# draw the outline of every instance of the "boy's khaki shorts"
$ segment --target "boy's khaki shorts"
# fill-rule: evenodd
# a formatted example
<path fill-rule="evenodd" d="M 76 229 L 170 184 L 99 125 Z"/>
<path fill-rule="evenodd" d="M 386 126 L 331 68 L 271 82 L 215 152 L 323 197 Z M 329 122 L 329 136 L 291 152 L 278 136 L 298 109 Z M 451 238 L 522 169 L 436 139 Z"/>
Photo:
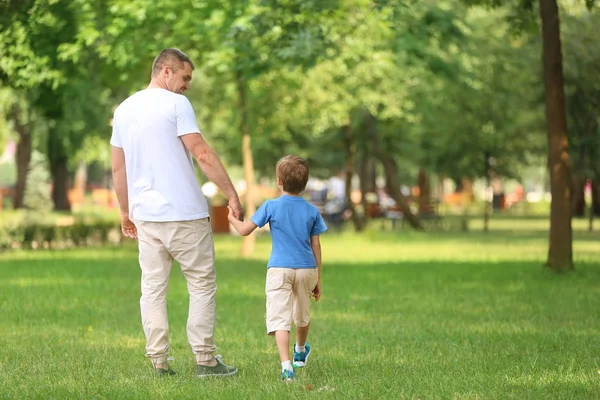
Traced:
<path fill-rule="evenodd" d="M 294 269 L 292 268 L 268 268 L 266 283 L 266 326 L 268 334 L 272 334 L 276 331 L 280 330 L 285 331 L 291 331 L 292 320 L 297 327 L 303 327 L 308 325 L 310 321 L 310 301 L 311 295 L 318 281 L 318 272 L 317 268 Z"/>

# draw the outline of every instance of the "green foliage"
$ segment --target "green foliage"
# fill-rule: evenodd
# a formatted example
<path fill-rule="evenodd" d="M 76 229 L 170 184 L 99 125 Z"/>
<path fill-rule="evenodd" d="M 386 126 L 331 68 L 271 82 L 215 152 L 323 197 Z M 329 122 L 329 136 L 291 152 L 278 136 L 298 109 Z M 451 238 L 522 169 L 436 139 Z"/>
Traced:
<path fill-rule="evenodd" d="M 600 22 L 599 14 L 574 12 L 573 14 L 567 13 L 563 18 L 563 34 L 565 90 L 570 137 L 570 148 L 573 162 L 574 172 L 579 175 L 597 179 L 600 175 L 600 158 L 598 152 L 600 145 L 600 116 L 598 112 L 600 108 L 600 86 L 596 78 L 598 65 L 600 65 L 600 46 L 597 40 L 597 27 Z"/>
<path fill-rule="evenodd" d="M 51 248 L 58 249 L 113 244 L 121 240 L 120 226 L 118 221 L 98 218 L 77 219 L 72 223 L 58 225 L 55 221 L 45 217 L 41 214 L 35 214 L 27 213 L 24 219 L 20 221 L 4 221 L 0 226 L 0 249 L 46 249 Z"/>
<path fill-rule="evenodd" d="M 35 121 L 35 148 L 43 149 L 52 164 L 67 163 L 72 168 L 81 161 L 107 163 L 110 113 L 121 100 L 147 83 L 153 57 L 164 47 L 179 47 L 191 56 L 197 67 L 189 96 L 196 106 L 201 129 L 230 165 L 241 161 L 239 82 L 246 88 L 246 102 L 255 163 L 260 174 L 271 176 L 273 162 L 287 152 L 303 154 L 325 176 L 342 168 L 346 151 L 341 140 L 341 127 L 350 124 L 358 149 L 368 151 L 371 143 L 363 122 L 366 109 L 375 116 L 381 141 L 409 177 L 418 167 L 455 176 L 483 176 L 486 154 L 497 160 L 496 173 L 517 177 L 519 164 L 542 151 L 542 104 L 539 44 L 527 34 L 537 19 L 534 0 L 396 1 L 340 0 L 251 0 L 241 2 L 150 0 L 65 1 L 31 0 L 0 3 L 0 82 L 27 105 L 21 108 Z M 583 102 L 576 112 L 591 115 L 594 105 L 580 96 L 595 78 L 588 66 L 584 75 L 578 72 L 577 94 L 570 94 L 570 103 Z M 584 54 L 586 49 L 566 43 L 566 65 Z M 10 115 L 0 119 L 0 145 L 10 133 Z M 523 35 L 515 37 L 513 27 L 520 27 Z"/>

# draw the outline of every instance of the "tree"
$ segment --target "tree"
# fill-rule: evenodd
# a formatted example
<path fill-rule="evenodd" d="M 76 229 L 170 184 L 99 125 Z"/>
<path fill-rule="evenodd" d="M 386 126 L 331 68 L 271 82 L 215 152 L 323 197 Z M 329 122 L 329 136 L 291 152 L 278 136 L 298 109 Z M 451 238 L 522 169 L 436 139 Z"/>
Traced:
<path fill-rule="evenodd" d="M 543 50 L 542 54 L 544 78 L 548 148 L 548 167 L 550 171 L 550 181 L 552 201 L 551 206 L 549 247 L 547 263 L 547 267 L 558 273 L 574 269 L 572 251 L 571 202 L 571 170 L 565 104 L 561 42 L 560 33 L 560 18 L 557 0 L 539 0 L 538 4 L 541 24 Z M 527 14 L 534 9 L 534 0 L 520 0 L 510 2 L 518 25 L 522 27 L 521 22 L 529 19 Z M 467 3 L 488 4 L 498 6 L 500 2 L 483 0 L 466 0 Z M 585 0 L 586 6 L 591 9 L 596 0 Z"/>
<path fill-rule="evenodd" d="M 596 27 L 600 21 L 597 15 L 585 12 L 581 13 L 576 9 L 563 15 L 565 24 L 563 31 L 565 55 L 565 86 L 568 122 L 570 127 L 569 139 L 573 166 L 572 199 L 574 216 L 582 217 L 587 214 L 584 192 L 586 181 L 591 180 L 594 187 L 600 178 L 600 163 L 598 155 L 598 149 L 600 145 L 600 130 L 598 112 L 600 105 L 600 92 L 596 83 L 597 66 L 600 61 L 600 55 L 596 35 Z M 597 203 L 591 202 L 589 215 L 591 228 L 594 215 L 600 215 L 597 205 L 598 197 L 597 193 L 593 193 L 592 199 Z"/>
<path fill-rule="evenodd" d="M 0 50 L 3 55 L 0 65 L 0 77 L 6 85 L 20 92 L 33 110 L 47 121 L 48 130 L 46 151 L 53 179 L 52 196 L 55 210 L 70 210 L 67 193 L 69 176 L 68 165 L 69 157 L 82 145 L 84 134 L 98 132 L 98 126 L 108 121 L 106 98 L 98 73 L 98 62 L 92 53 L 83 51 L 76 46 L 76 42 L 88 40 L 79 23 L 85 10 L 85 2 L 68 3 L 41 1 L 8 2 L 2 5 L 3 16 L 0 20 L 2 44 Z M 24 134 L 27 128 L 19 117 L 22 113 L 15 110 L 14 117 L 25 145 L 31 142 L 30 133 Z"/>

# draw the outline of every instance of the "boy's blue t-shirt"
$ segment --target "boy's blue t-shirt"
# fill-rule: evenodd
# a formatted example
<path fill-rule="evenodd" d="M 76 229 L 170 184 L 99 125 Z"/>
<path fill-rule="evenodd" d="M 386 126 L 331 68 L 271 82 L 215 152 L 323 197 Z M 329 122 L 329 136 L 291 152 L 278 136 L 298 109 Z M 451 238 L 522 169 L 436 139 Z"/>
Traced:
<path fill-rule="evenodd" d="M 252 217 L 251 221 L 259 227 L 263 227 L 266 223 L 270 223 L 270 231 L 272 239 L 272 250 L 267 267 L 298 268 L 316 268 L 316 260 L 310 244 L 310 237 L 326 232 L 327 228 L 317 208 L 301 197 L 283 195 L 276 199 L 265 201 Z"/>

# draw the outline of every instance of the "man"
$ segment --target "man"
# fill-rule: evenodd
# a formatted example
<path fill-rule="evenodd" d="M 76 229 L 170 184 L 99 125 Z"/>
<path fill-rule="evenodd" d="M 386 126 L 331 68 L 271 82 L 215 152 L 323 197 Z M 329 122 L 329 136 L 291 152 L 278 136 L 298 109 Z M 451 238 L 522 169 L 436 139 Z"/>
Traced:
<path fill-rule="evenodd" d="M 111 142 L 114 185 L 120 207 L 122 231 L 125 236 L 139 240 L 139 261 L 142 273 L 140 302 L 143 329 L 147 340 L 146 353 L 151 359 L 157 375 L 175 375 L 168 363 L 169 352 L 166 295 L 173 259 L 179 262 L 186 279 L 190 298 L 187 326 L 188 339 L 197 360 L 196 372 L 198 376 L 229 376 L 237 373 L 237 368 L 225 365 L 220 358 L 214 356 L 215 346 L 214 341 L 216 277 L 214 262 L 214 247 L 207 203 L 194 173 L 193 156 L 206 176 L 218 186 L 226 196 L 236 218 L 242 218 L 242 207 L 234 187 L 218 156 L 204 140 L 198 128 L 191 103 L 182 94 L 189 89 L 194 65 L 187 55 L 177 49 L 170 48 L 160 52 L 153 63 L 151 81 L 147 88 L 132 95 L 115 110 Z"/>

